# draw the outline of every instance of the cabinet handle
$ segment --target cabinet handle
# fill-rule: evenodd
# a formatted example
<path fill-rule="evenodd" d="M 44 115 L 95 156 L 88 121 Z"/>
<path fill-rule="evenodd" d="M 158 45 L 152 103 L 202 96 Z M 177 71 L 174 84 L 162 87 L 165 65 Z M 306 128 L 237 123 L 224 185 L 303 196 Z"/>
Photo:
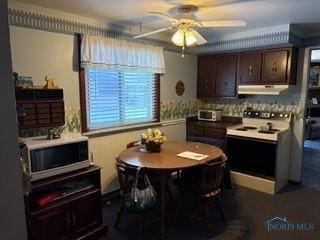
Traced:
<path fill-rule="evenodd" d="M 206 78 L 205 83 L 205 88 L 208 88 L 208 80 Z"/>
<path fill-rule="evenodd" d="M 248 71 L 248 75 L 250 75 L 250 77 L 253 73 L 253 67 L 251 66 L 249 66 Z"/>
<path fill-rule="evenodd" d="M 272 68 L 273 75 L 274 74 L 278 73 L 277 72 L 277 64 L 278 63 L 274 62 Z"/>

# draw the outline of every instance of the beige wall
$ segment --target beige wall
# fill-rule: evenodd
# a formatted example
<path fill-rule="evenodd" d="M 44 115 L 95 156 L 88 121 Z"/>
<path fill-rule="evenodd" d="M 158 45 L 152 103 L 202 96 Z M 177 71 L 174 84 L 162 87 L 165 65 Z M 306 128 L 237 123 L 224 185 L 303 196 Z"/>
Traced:
<path fill-rule="evenodd" d="M 45 83 L 44 79 L 46 75 L 50 78 L 55 78 L 58 85 L 64 89 L 64 97 L 66 105 L 79 107 L 79 86 L 77 62 L 77 48 L 75 36 L 49 32 L 19 27 L 10 26 L 10 31 L 13 66 L 13 71 L 18 72 L 19 75 L 32 76 L 34 84 L 43 86 Z"/>
<path fill-rule="evenodd" d="M 196 100 L 197 76 L 197 60 L 196 56 L 186 54 L 184 58 L 182 58 L 180 53 L 165 51 L 164 55 L 165 59 L 166 73 L 161 78 L 161 101 L 165 101 L 165 102 L 169 101 L 190 100 Z M 185 84 L 185 93 L 181 96 L 177 96 L 175 93 L 175 86 L 178 81 L 183 81 Z"/>

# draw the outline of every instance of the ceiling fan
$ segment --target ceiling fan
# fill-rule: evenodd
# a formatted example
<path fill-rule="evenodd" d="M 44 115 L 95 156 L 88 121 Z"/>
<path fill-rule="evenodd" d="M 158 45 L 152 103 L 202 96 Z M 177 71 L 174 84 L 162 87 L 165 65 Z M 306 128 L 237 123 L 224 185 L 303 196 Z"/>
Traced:
<path fill-rule="evenodd" d="M 173 29 L 177 29 L 171 39 L 175 45 L 180 46 L 184 49 L 185 47 L 195 45 L 201 45 L 207 43 L 207 40 L 195 29 L 198 28 L 239 27 L 242 27 L 247 25 L 246 21 L 242 19 L 234 20 L 203 21 L 199 21 L 194 13 L 198 11 L 198 7 L 193 5 L 181 5 L 173 8 L 169 11 L 170 15 L 160 12 L 148 12 L 151 14 L 165 20 L 169 21 L 170 25 L 166 27 L 162 28 L 149 32 L 134 36 L 133 38 L 140 38 Z"/>

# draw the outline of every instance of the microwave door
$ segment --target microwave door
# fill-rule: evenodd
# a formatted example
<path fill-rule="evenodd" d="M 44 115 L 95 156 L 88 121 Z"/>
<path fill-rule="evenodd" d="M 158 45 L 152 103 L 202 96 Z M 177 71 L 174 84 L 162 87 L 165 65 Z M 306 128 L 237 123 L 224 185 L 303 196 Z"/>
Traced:
<path fill-rule="evenodd" d="M 88 154 L 87 145 L 82 145 L 77 143 L 68 144 L 62 145 L 41 149 L 33 150 L 31 153 L 31 162 L 32 172 L 36 172 L 61 167 L 72 164 L 80 162 L 88 159 Z"/>
<path fill-rule="evenodd" d="M 200 114 L 200 118 L 203 119 L 211 119 L 212 117 L 212 113 L 210 112 L 205 111 L 201 111 Z"/>

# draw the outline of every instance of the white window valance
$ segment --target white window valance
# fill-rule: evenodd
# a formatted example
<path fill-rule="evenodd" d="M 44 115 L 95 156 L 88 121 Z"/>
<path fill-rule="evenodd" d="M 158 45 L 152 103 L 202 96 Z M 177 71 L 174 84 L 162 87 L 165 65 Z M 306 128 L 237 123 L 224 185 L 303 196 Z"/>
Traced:
<path fill-rule="evenodd" d="M 81 42 L 81 66 L 88 69 L 97 68 L 121 71 L 140 71 L 158 73 L 165 73 L 165 68 L 163 52 L 163 48 L 161 47 L 122 40 L 104 37 L 84 35 Z"/>

